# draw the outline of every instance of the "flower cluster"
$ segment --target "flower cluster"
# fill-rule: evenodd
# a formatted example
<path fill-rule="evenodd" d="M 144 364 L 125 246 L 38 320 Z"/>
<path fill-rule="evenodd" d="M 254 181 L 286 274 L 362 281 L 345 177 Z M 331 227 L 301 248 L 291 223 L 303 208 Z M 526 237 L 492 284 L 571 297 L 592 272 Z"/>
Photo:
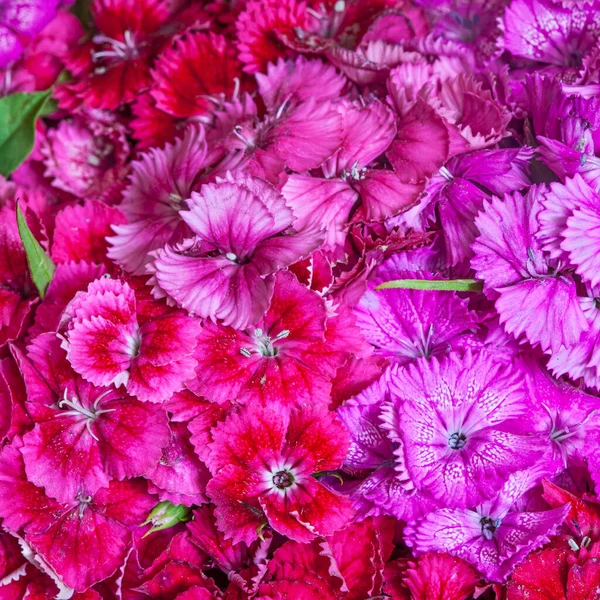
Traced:
<path fill-rule="evenodd" d="M 0 599 L 144 600 L 411 600 L 592 600 L 600 585 L 600 0 L 90 0 L 0 0 L 0 222 Z"/>

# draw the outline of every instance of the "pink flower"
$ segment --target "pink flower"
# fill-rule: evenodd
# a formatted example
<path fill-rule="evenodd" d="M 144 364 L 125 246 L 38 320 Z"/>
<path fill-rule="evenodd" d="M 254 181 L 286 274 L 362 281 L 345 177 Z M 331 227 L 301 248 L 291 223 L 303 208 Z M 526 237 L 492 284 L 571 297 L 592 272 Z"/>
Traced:
<path fill-rule="evenodd" d="M 437 507 L 433 499 L 423 494 L 414 494 L 407 484 L 406 474 L 401 456 L 402 450 L 398 441 L 386 430 L 384 408 L 390 400 L 390 379 L 397 370 L 392 369 L 385 372 L 380 379 L 346 402 L 336 410 L 350 437 L 350 445 L 344 463 L 344 469 L 352 478 L 340 487 L 352 499 L 358 514 L 362 517 L 385 515 L 393 516 L 398 519 L 411 520 Z"/>
<path fill-rule="evenodd" d="M 472 256 L 471 245 L 479 233 L 473 219 L 483 207 L 484 200 L 493 195 L 500 195 L 527 187 L 531 183 L 528 174 L 528 166 L 533 154 L 529 148 L 519 149 L 483 150 L 463 154 L 449 160 L 431 180 L 426 190 L 429 197 L 428 212 L 432 219 L 436 213 L 442 231 L 449 266 L 455 266 Z"/>
<path fill-rule="evenodd" d="M 313 99 L 320 101 L 334 101 L 339 98 L 347 83 L 346 78 L 331 65 L 319 59 L 308 59 L 301 55 L 293 59 L 286 60 L 280 59 L 275 63 L 268 63 L 266 74 L 256 73 L 256 79 L 260 95 L 269 111 L 276 111 L 285 103 L 290 102 L 296 104 Z"/>
<path fill-rule="evenodd" d="M 166 413 L 158 408 L 142 403 L 112 389 L 105 390 L 96 388 L 75 374 L 68 363 L 59 339 L 53 334 L 42 334 L 28 346 L 26 356 L 17 355 L 27 390 L 27 408 L 36 426 L 23 436 L 22 454 L 28 479 L 36 485 L 44 487 L 48 495 L 62 502 L 71 501 L 82 488 L 92 495 L 102 487 L 106 487 L 112 479 L 141 476 L 159 461 L 161 448 L 167 445 L 169 436 Z"/>
<path fill-rule="evenodd" d="M 532 404 L 531 416 L 535 430 L 539 431 L 548 447 L 548 455 L 545 461 L 550 471 L 553 463 L 558 471 L 568 468 L 578 461 L 586 461 L 593 458 L 597 455 L 596 449 L 598 444 L 597 435 L 599 420 L 597 413 L 597 398 L 579 389 L 564 381 L 553 379 L 549 373 L 534 364 L 528 364 L 527 369 L 527 382 Z M 550 362 L 555 364 L 559 361 L 551 359 Z"/>
<path fill-rule="evenodd" d="M 600 339 L 600 308 L 598 300 L 600 296 L 600 287 L 591 288 L 588 284 L 586 297 L 580 298 L 581 306 L 589 327 L 588 331 L 584 331 L 578 341 L 568 346 L 563 346 L 552 354 L 548 362 L 548 367 L 553 373 L 557 377 L 567 374 L 574 380 L 582 378 L 586 385 L 596 389 L 600 389 L 600 357 L 597 350 Z"/>
<path fill-rule="evenodd" d="M 275 275 L 279 270 L 309 255 L 322 244 L 322 233 L 315 229 L 293 230 L 295 217 L 282 196 L 265 181 L 253 177 L 229 174 L 226 179 L 217 183 L 204 185 L 199 193 L 192 193 L 189 202 L 190 211 L 181 211 L 181 216 L 196 236 L 175 247 L 168 246 L 155 252 L 151 270 L 160 289 L 185 309 L 203 318 L 221 319 L 224 325 L 242 329 L 256 323 L 267 310 L 273 290 Z"/>
<path fill-rule="evenodd" d="M 582 60 L 594 47 L 598 39 L 597 24 L 594 17 L 597 6 L 595 2 L 592 6 L 575 6 L 564 8 L 548 0 L 514 0 L 506 9 L 504 17 L 504 47 L 515 56 L 554 66 L 548 72 L 561 74 L 566 80 L 577 80 Z"/>
<path fill-rule="evenodd" d="M 518 338 L 522 336 L 533 345 L 540 345 L 543 350 L 558 351 L 562 345 L 567 347 L 578 341 L 581 335 L 589 327 L 581 308 L 574 280 L 568 273 L 561 270 L 561 265 L 545 256 L 536 235 L 540 229 L 536 219 L 540 211 L 540 196 L 544 193 L 543 188 L 532 186 L 525 197 L 518 193 L 504 195 L 504 199 L 496 198 L 485 202 L 484 209 L 474 221 L 480 233 L 472 247 L 475 254 L 471 264 L 478 278 L 484 281 L 484 290 L 489 298 L 498 298 L 495 305 L 502 323 L 507 332 Z"/>
<path fill-rule="evenodd" d="M 94 0 L 90 6 L 98 34 L 90 40 L 69 52 L 65 60 L 68 69 L 74 78 L 59 89 L 61 106 L 70 109 L 76 108 L 83 102 L 93 109 L 115 110 L 123 104 L 132 102 L 141 91 L 151 83 L 150 60 L 156 36 L 169 15 L 167 4 L 156 0 Z"/>
<path fill-rule="evenodd" d="M 88 494 L 85 488 L 67 502 L 60 503 L 47 496 L 44 491 L 27 480 L 19 443 L 15 442 L 10 446 L 6 446 L 0 455 L 0 514 L 3 518 L 3 526 L 14 534 L 25 531 L 25 540 L 48 564 L 66 585 L 78 591 L 85 591 L 91 586 L 113 574 L 123 563 L 131 534 L 130 528 L 140 524 L 157 501 L 146 492 L 145 485 L 142 481 L 115 482 L 93 494 Z"/>
<path fill-rule="evenodd" d="M 145 265 L 150 259 L 149 253 L 168 244 L 177 244 L 192 233 L 178 212 L 188 207 L 187 202 L 197 180 L 209 166 L 210 162 L 203 126 L 191 126 L 186 129 L 182 138 L 160 149 L 153 148 L 131 164 L 132 171 L 131 182 L 123 192 L 123 199 L 119 207 L 127 218 L 128 224 L 116 223 L 113 229 L 115 235 L 108 238 L 110 245 L 107 255 L 133 275 L 144 275 Z"/>
<path fill-rule="evenodd" d="M 190 441 L 190 433 L 184 423 L 171 423 L 171 431 L 170 438 L 163 448 L 160 459 L 154 462 L 144 475 L 149 480 L 149 492 L 157 494 L 161 501 L 168 500 L 174 504 L 183 504 L 187 506 L 203 504 L 207 501 L 205 491 L 210 475 L 206 467 L 198 458 Z"/>
<path fill-rule="evenodd" d="M 207 488 L 208 495 L 216 506 L 217 525 L 233 543 L 243 542 L 249 544 L 257 539 L 259 530 L 267 524 L 280 533 L 300 542 L 309 542 L 318 535 L 329 535 L 346 525 L 353 515 L 349 500 L 334 493 L 318 481 L 314 474 L 335 469 L 341 465 L 347 446 L 347 434 L 335 415 L 321 406 L 305 406 L 302 411 L 294 410 L 288 415 L 272 404 L 264 407 L 252 402 L 214 428 L 208 464 L 213 476 Z"/>
<path fill-rule="evenodd" d="M 475 591 L 479 578 L 473 568 L 461 559 L 446 554 L 432 553 L 422 554 L 415 562 L 401 559 L 387 563 L 384 575 L 386 583 L 386 590 L 391 593 L 394 600 L 467 600 Z"/>
<path fill-rule="evenodd" d="M 567 179 L 565 184 L 553 183 L 541 198 L 541 209 L 538 214 L 539 226 L 538 238 L 542 241 L 544 249 L 548 251 L 553 258 L 562 258 L 568 260 L 582 278 L 593 286 L 597 286 L 600 282 L 600 196 L 578 173 L 573 178 Z"/>
<path fill-rule="evenodd" d="M 518 512 L 513 506 L 518 499 L 535 484 L 535 476 L 529 472 L 519 471 L 510 476 L 495 498 L 478 506 L 473 510 L 445 508 L 429 514 L 421 520 L 405 529 L 406 541 L 417 553 L 436 551 L 445 552 L 463 559 L 472 564 L 487 578 L 493 581 L 503 581 L 509 574 L 514 566 L 523 560 L 528 553 L 544 545 L 566 517 L 569 511 L 569 505 L 543 512 Z"/>
<path fill-rule="evenodd" d="M 279 403 L 282 409 L 302 403 L 326 404 L 330 401 L 331 380 L 350 352 L 361 352 L 362 340 L 355 341 L 338 339 L 343 331 L 353 336 L 357 333 L 352 323 L 342 323 L 339 317 L 330 316 L 325 302 L 319 295 L 299 284 L 293 275 L 282 271 L 276 277 L 273 296 L 267 313 L 249 329 L 242 331 L 207 322 L 199 337 L 195 357 L 198 362 L 196 379 L 187 384 L 194 392 L 216 402 L 222 403 L 228 400 L 244 403 L 256 400 Z"/>
<path fill-rule="evenodd" d="M 86 292 L 79 292 L 65 311 L 69 320 L 65 343 L 68 360 L 76 371 L 93 384 L 101 386 L 124 385 L 129 393 L 144 401 L 162 402 L 168 399 L 174 392 L 182 389 L 184 382 L 192 377 L 196 363 L 192 356 L 196 345 L 196 336 L 200 328 L 198 321 L 181 312 L 170 309 L 160 303 L 145 298 L 141 290 L 137 293 L 126 283 L 108 278 L 101 278 L 90 284 Z"/>
<path fill-rule="evenodd" d="M 264 2 L 257 0 L 250 0 L 245 9 L 237 18 L 236 25 L 238 36 L 238 44 L 239 58 L 245 65 L 244 70 L 249 73 L 264 71 L 267 64 L 282 56 L 293 54 L 281 41 L 281 36 L 286 34 L 291 35 L 296 27 L 303 27 L 306 20 L 306 4 L 295 0 L 285 0 L 281 3 L 270 0 Z"/>
<path fill-rule="evenodd" d="M 394 114 L 382 103 L 376 100 L 365 106 L 347 101 L 339 104 L 338 109 L 342 118 L 342 140 L 340 150 L 320 167 L 324 176 L 318 178 L 308 175 L 291 175 L 282 189 L 282 193 L 297 217 L 301 226 L 316 223 L 325 224 L 327 228 L 326 248 L 333 252 L 343 249 L 350 212 L 360 198 L 364 204 L 365 218 L 372 220 L 381 220 L 407 210 L 416 203 L 421 190 L 418 186 L 404 182 L 393 171 L 370 168 L 374 161 L 387 150 L 396 134 Z"/>
<path fill-rule="evenodd" d="M 48 131 L 46 141 L 41 148 L 46 168 L 45 175 L 51 178 L 53 186 L 82 199 L 95 199 L 108 192 L 122 181 L 129 169 L 126 160 L 129 154 L 129 147 L 125 135 L 125 128 L 106 113 L 86 113 L 67 120 L 61 120 L 57 128 Z"/>
<path fill-rule="evenodd" d="M 384 410 L 384 428 L 390 432 L 388 437 L 399 444 L 397 456 L 404 474 L 405 490 L 432 496 L 440 505 L 450 508 L 466 508 L 491 498 L 512 472 L 532 466 L 542 455 L 539 443 L 520 432 L 517 420 L 527 413 L 528 403 L 522 375 L 514 369 L 494 360 L 484 351 L 475 356 L 468 352 L 462 360 L 452 355 L 439 362 L 434 358 L 429 361 L 422 360 L 390 375 L 390 398 Z"/>
<path fill-rule="evenodd" d="M 111 232 L 111 226 L 118 226 L 125 222 L 122 212 L 101 202 L 88 200 L 81 205 L 67 206 L 56 215 L 51 257 L 56 263 L 67 263 L 71 261 L 84 261 L 88 263 L 105 264 L 109 267 L 113 266 L 107 258 L 107 244 L 105 239 Z"/>

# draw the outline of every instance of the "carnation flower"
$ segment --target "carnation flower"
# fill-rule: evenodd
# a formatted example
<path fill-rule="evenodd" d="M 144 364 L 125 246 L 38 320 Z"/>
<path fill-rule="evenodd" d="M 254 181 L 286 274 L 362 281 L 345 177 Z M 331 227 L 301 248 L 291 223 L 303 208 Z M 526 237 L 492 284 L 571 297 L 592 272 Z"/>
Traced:
<path fill-rule="evenodd" d="M 245 9 L 237 18 L 236 25 L 238 40 L 239 59 L 244 63 L 246 72 L 253 73 L 264 71 L 267 64 L 280 57 L 292 54 L 281 41 L 283 35 L 292 33 L 294 29 L 304 27 L 306 20 L 306 3 L 293 0 L 285 0 L 281 3 L 271 0 L 264 1 L 250 0 Z"/>
<path fill-rule="evenodd" d="M 527 175 L 529 161 L 533 153 L 526 149 L 503 149 L 501 150 L 483 150 L 463 154 L 449 160 L 431 180 L 426 190 L 429 197 L 427 208 L 429 215 L 435 208 L 443 234 L 448 264 L 454 266 L 472 256 L 471 245 L 479 232 L 473 220 L 483 207 L 484 201 L 492 195 L 502 195 L 509 192 L 522 189 L 531 183 Z"/>
<path fill-rule="evenodd" d="M 143 275 L 145 264 L 150 260 L 149 253 L 164 246 L 181 242 L 191 231 L 184 220 L 180 218 L 179 211 L 184 209 L 198 178 L 210 164 L 203 126 L 191 126 L 187 127 L 182 138 L 160 149 L 153 148 L 131 164 L 132 171 L 131 182 L 123 193 L 123 199 L 119 207 L 127 218 L 128 223 L 115 223 L 113 229 L 115 235 L 108 239 L 111 246 L 107 255 L 133 275 Z"/>
<path fill-rule="evenodd" d="M 61 121 L 57 128 L 48 131 L 46 141 L 41 148 L 46 168 L 45 175 L 51 178 L 53 186 L 82 199 L 96 199 L 118 185 L 128 172 L 126 162 L 129 152 L 129 146 L 125 137 L 125 130 L 118 122 L 112 121 L 108 114 L 96 113 Z"/>
<path fill-rule="evenodd" d="M 27 479 L 19 443 L 4 448 L 0 456 L 0 514 L 3 518 L 3 526 L 14 535 L 25 530 L 25 539 L 53 570 L 67 586 L 81 592 L 113 574 L 123 563 L 131 534 L 130 528 L 140 523 L 157 501 L 145 491 L 145 484 L 139 480 L 119 482 L 114 482 L 92 494 L 83 489 L 68 501 L 61 503 L 47 496 L 43 489 L 32 484 Z"/>
<path fill-rule="evenodd" d="M 74 77 L 59 93 L 62 105 L 71 109 L 78 107 L 82 102 L 91 108 L 114 110 L 123 104 L 132 102 L 141 91 L 151 83 L 149 55 L 156 35 L 169 16 L 167 4 L 158 0 L 94 0 L 91 5 L 92 14 L 98 32 L 87 42 L 71 51 L 66 58 L 66 65 Z"/>
<path fill-rule="evenodd" d="M 79 292 L 66 310 L 68 328 L 64 344 L 69 362 L 86 380 L 98 386 L 124 385 L 129 393 L 144 401 L 163 402 L 175 392 L 183 388 L 183 383 L 192 377 L 196 363 L 192 356 L 196 343 L 196 336 L 200 328 L 197 321 L 181 312 L 170 309 L 157 302 L 151 301 L 138 294 L 124 281 L 102 278 L 91 283 L 86 292 Z"/>
<path fill-rule="evenodd" d="M 597 286 L 600 282 L 600 209 L 600 196 L 578 173 L 572 178 L 567 180 L 565 184 L 553 183 L 541 199 L 541 209 L 537 215 L 540 225 L 538 235 L 544 247 L 553 257 L 566 259 L 574 267 L 576 272 L 593 286 Z"/>
<path fill-rule="evenodd" d="M 272 405 L 262 406 L 253 402 L 230 416 L 213 430 L 213 439 L 207 464 L 213 476 L 207 487 L 208 496 L 216 506 L 217 527 L 234 543 L 242 542 L 249 544 L 258 538 L 261 529 L 268 524 L 276 531 L 296 541 L 309 542 L 319 535 L 329 535 L 347 525 L 353 514 L 349 500 L 333 492 L 318 481 L 318 472 L 335 470 L 341 465 L 347 449 L 347 435 L 340 422 L 322 406 L 306 406 L 301 410 L 293 410 L 289 415 Z"/>
<path fill-rule="evenodd" d="M 506 9 L 504 17 L 504 47 L 515 56 L 555 67 L 545 69 L 550 73 L 557 73 L 568 81 L 577 80 L 582 58 L 593 49 L 598 39 L 598 27 L 594 18 L 596 5 L 587 7 L 575 6 L 564 8 L 549 0 L 514 0 Z"/>
<path fill-rule="evenodd" d="M 199 505 L 207 501 L 205 493 L 207 483 L 210 477 L 207 468 L 199 459 L 190 441 L 190 433 L 184 423 L 170 423 L 171 432 L 169 442 L 163 447 L 161 457 L 146 471 L 145 475 L 149 481 L 149 492 L 157 494 L 160 500 L 167 500 L 175 504 L 182 504 L 186 506 Z"/>
<path fill-rule="evenodd" d="M 171 48 L 161 54 L 155 64 L 153 74 L 156 80 L 156 85 L 150 92 L 156 103 L 157 108 L 175 117 L 181 118 L 194 117 L 209 117 L 214 101 L 219 102 L 221 96 L 229 97 L 240 84 L 241 72 L 241 65 L 238 61 L 233 48 L 223 36 L 191 30 L 185 33 L 174 41 Z M 195 67 L 202 64 L 202 68 Z"/>
<path fill-rule="evenodd" d="M 244 403 L 258 399 L 268 402 L 277 402 L 283 409 L 301 403 L 327 404 L 330 398 L 331 380 L 350 352 L 362 350 L 362 340 L 351 323 L 344 323 L 352 340 L 340 338 L 344 327 L 339 324 L 340 318 L 329 314 L 325 301 L 317 294 L 300 285 L 292 274 L 281 272 L 276 276 L 272 300 L 266 314 L 249 329 L 242 331 L 216 324 L 206 323 L 199 337 L 195 357 L 198 362 L 197 379 L 188 383 L 188 387 L 198 394 L 220 403 L 229 400 Z"/>
<path fill-rule="evenodd" d="M 540 196 L 543 192 L 543 188 L 532 186 L 524 198 L 520 193 L 506 194 L 503 199 L 497 198 L 485 202 L 484 209 L 475 220 L 480 233 L 472 247 L 475 254 L 471 264 L 477 275 L 484 283 L 484 290 L 490 298 L 497 297 L 496 306 L 500 319 L 507 332 L 518 338 L 522 336 L 533 345 L 539 344 L 544 351 L 549 350 L 556 352 L 563 345 L 567 347 L 576 342 L 588 326 L 578 298 L 575 283 L 569 273 L 561 271 L 561 265 L 544 254 L 540 243 L 536 237 L 539 227 L 536 216 L 540 213 Z"/>
<path fill-rule="evenodd" d="M 327 225 L 328 234 L 326 248 L 333 252 L 343 246 L 346 226 L 351 210 L 360 198 L 363 203 L 366 218 L 380 220 L 406 210 L 416 203 L 420 190 L 418 186 L 404 182 L 391 171 L 368 168 L 389 146 L 396 134 L 393 114 L 382 102 L 375 101 L 364 107 L 349 102 L 343 103 L 338 107 L 343 123 L 341 147 L 335 155 L 320 167 L 324 178 L 317 178 L 306 175 L 291 175 L 282 189 L 282 193 L 302 225 L 315 223 Z"/>
<path fill-rule="evenodd" d="M 598 343 L 600 336 L 600 308 L 598 300 L 600 296 L 600 288 L 597 286 L 593 288 L 588 285 L 586 297 L 580 298 L 582 309 L 589 327 L 581 336 L 577 342 L 569 346 L 562 346 L 557 352 L 553 353 L 548 362 L 548 368 L 558 377 L 567 374 L 574 380 L 582 378 L 586 385 L 596 389 L 600 389 L 600 358 L 597 351 Z"/>
<path fill-rule="evenodd" d="M 27 390 L 26 407 L 35 424 L 34 428 L 23 436 L 22 454 L 28 479 L 36 485 L 44 487 L 47 494 L 61 502 L 73 500 L 82 488 L 93 494 L 114 479 L 121 480 L 127 477 L 141 476 L 159 461 L 161 449 L 166 446 L 169 438 L 166 413 L 158 408 L 140 402 L 113 388 L 107 390 L 95 388 L 72 371 L 58 339 L 54 334 L 46 333 L 38 337 L 28 346 L 26 355 L 17 354 Z"/>
<path fill-rule="evenodd" d="M 58 0 L 6 0 L 0 9 L 0 68 L 5 68 L 20 57 L 24 50 L 23 44 L 28 37 L 34 36 L 48 24 L 54 16 L 59 4 Z"/>
<path fill-rule="evenodd" d="M 535 427 L 544 437 L 549 446 L 548 469 L 553 461 L 557 469 L 567 468 L 577 460 L 583 461 L 596 455 L 598 419 L 597 412 L 597 399 L 564 381 L 555 380 L 538 366 L 528 365 L 527 380 L 534 410 L 531 411 Z"/>
<path fill-rule="evenodd" d="M 111 232 L 111 226 L 118 226 L 124 223 L 125 219 L 121 211 L 98 201 L 86 201 L 81 205 L 67 206 L 56 215 L 51 256 L 56 263 L 67 263 L 73 261 L 82 261 L 92 264 L 106 264 L 109 268 L 113 265 L 107 258 L 107 244 L 105 239 Z"/>
<path fill-rule="evenodd" d="M 160 289 L 185 309 L 203 318 L 221 319 L 224 325 L 242 329 L 254 324 L 266 311 L 272 294 L 275 273 L 296 261 L 307 256 L 322 244 L 322 234 L 316 229 L 294 230 L 295 217 L 282 196 L 265 181 L 252 177 L 229 174 L 226 179 L 218 183 L 204 185 L 199 193 L 192 193 L 188 203 L 190 210 L 181 212 L 181 216 L 196 236 L 175 247 L 168 246 L 153 253 L 154 260 L 150 268 Z"/>
<path fill-rule="evenodd" d="M 422 555 L 414 562 L 401 559 L 390 562 L 386 565 L 384 575 L 386 583 L 386 590 L 390 592 L 395 600 L 467 600 L 474 592 L 479 579 L 474 569 L 467 563 L 461 559 L 446 554 L 434 553 L 427 553 Z"/>
<path fill-rule="evenodd" d="M 377 277 L 363 296 L 355 309 L 357 324 L 365 337 L 375 348 L 375 353 L 399 364 L 405 364 L 420 358 L 429 359 L 434 356 L 445 354 L 452 349 L 460 349 L 462 334 L 475 330 L 477 326 L 474 315 L 467 307 L 467 302 L 451 292 L 438 292 L 427 290 L 411 290 L 393 289 L 376 291 L 374 286 L 387 280 L 402 279 L 428 279 L 434 276 L 426 272 L 413 273 L 406 271 L 399 271 L 386 263 L 377 271 Z"/>
<path fill-rule="evenodd" d="M 351 497 L 358 513 L 361 517 L 370 516 L 389 515 L 401 519 L 410 520 L 437 506 L 432 498 L 414 494 L 406 488 L 406 480 L 402 464 L 398 459 L 401 448 L 385 428 L 383 409 L 390 398 L 390 379 L 397 369 L 390 369 L 378 380 L 336 410 L 350 436 L 350 445 L 344 463 L 344 469 L 351 477 L 350 481 L 345 482 L 341 489 Z"/>
<path fill-rule="evenodd" d="M 390 432 L 390 438 L 399 444 L 397 456 L 403 471 L 406 490 L 433 496 L 439 503 L 450 508 L 463 508 L 475 505 L 493 496 L 512 472 L 532 466 L 541 455 L 539 445 L 532 439 L 520 434 L 516 420 L 528 412 L 527 398 L 522 375 L 511 367 L 496 361 L 484 351 L 475 356 L 468 352 L 462 360 L 453 355 L 441 361 L 433 358 L 428 361 L 422 359 L 390 376 L 390 397 L 384 412 L 384 428 Z"/>
<path fill-rule="evenodd" d="M 596 545 L 591 553 L 586 553 L 590 558 L 574 559 L 572 555 L 572 550 L 565 541 L 557 543 L 553 546 L 530 555 L 523 564 L 516 567 L 512 577 L 507 586 L 507 600 L 523 600 L 530 597 L 532 593 L 538 594 L 542 593 L 549 598 L 559 598 L 567 600 L 578 600 L 583 599 L 596 592 L 598 579 L 597 556 L 600 549 Z M 544 577 L 539 577 L 542 572 Z"/>
<path fill-rule="evenodd" d="M 503 581 L 509 574 L 513 566 L 521 562 L 528 553 L 544 545 L 569 513 L 569 505 L 542 512 L 520 512 L 511 507 L 535 482 L 535 476 L 532 472 L 518 471 L 510 476 L 495 498 L 480 505 L 474 510 L 445 508 L 431 513 L 421 520 L 405 529 L 406 541 L 418 553 L 434 551 L 445 552 L 463 559 L 472 564 L 487 578 L 493 581 Z"/>

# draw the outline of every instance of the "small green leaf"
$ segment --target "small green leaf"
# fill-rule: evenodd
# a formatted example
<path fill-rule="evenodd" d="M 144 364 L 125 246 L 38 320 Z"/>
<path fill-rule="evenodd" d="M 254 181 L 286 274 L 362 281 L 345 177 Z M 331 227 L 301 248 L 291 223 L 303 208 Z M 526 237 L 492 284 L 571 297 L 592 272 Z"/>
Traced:
<path fill-rule="evenodd" d="M 17 205 L 17 224 L 20 237 L 24 247 L 31 276 L 41 298 L 43 298 L 47 288 L 54 274 L 55 269 L 55 265 L 35 238 L 28 226 L 24 215 L 19 205 Z"/>
<path fill-rule="evenodd" d="M 32 151 L 35 137 L 35 124 L 37 119 L 51 95 L 51 89 L 42 92 L 28 93 L 17 93 L 0 98 L 0 174 L 7 176 L 15 170 L 29 155 Z"/>
<path fill-rule="evenodd" d="M 168 501 L 163 501 L 156 505 L 142 525 L 142 526 L 151 523 L 152 527 L 144 534 L 143 538 L 154 532 L 163 530 L 174 526 L 181 522 L 189 521 L 191 518 L 191 509 L 183 505 L 174 505 Z"/>
<path fill-rule="evenodd" d="M 475 292 L 483 290 L 483 283 L 473 279 L 439 280 L 406 279 L 404 280 L 394 280 L 385 282 L 376 287 L 375 290 L 392 289 L 407 289 L 426 290 L 449 291 Z"/>

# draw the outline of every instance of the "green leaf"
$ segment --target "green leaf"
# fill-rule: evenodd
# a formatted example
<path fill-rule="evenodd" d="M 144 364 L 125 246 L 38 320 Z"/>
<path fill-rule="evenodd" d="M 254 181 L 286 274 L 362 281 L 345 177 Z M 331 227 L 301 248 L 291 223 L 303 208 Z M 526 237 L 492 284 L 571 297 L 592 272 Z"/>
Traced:
<path fill-rule="evenodd" d="M 28 226 L 24 215 L 19 205 L 17 205 L 17 224 L 20 237 L 24 247 L 31 276 L 41 298 L 43 298 L 47 288 L 54 274 L 55 269 L 55 265 L 35 238 Z"/>
<path fill-rule="evenodd" d="M 7 176 L 15 170 L 29 155 L 32 151 L 35 137 L 35 124 L 37 119 L 51 95 L 52 90 L 50 89 L 42 92 L 28 93 L 17 93 L 0 98 L 0 174 Z"/>
<path fill-rule="evenodd" d="M 483 290 L 483 282 L 472 279 L 438 280 L 404 279 L 406 280 L 394 280 L 385 282 L 376 287 L 375 290 L 390 289 L 407 289 L 426 290 L 449 291 L 475 292 Z"/>

